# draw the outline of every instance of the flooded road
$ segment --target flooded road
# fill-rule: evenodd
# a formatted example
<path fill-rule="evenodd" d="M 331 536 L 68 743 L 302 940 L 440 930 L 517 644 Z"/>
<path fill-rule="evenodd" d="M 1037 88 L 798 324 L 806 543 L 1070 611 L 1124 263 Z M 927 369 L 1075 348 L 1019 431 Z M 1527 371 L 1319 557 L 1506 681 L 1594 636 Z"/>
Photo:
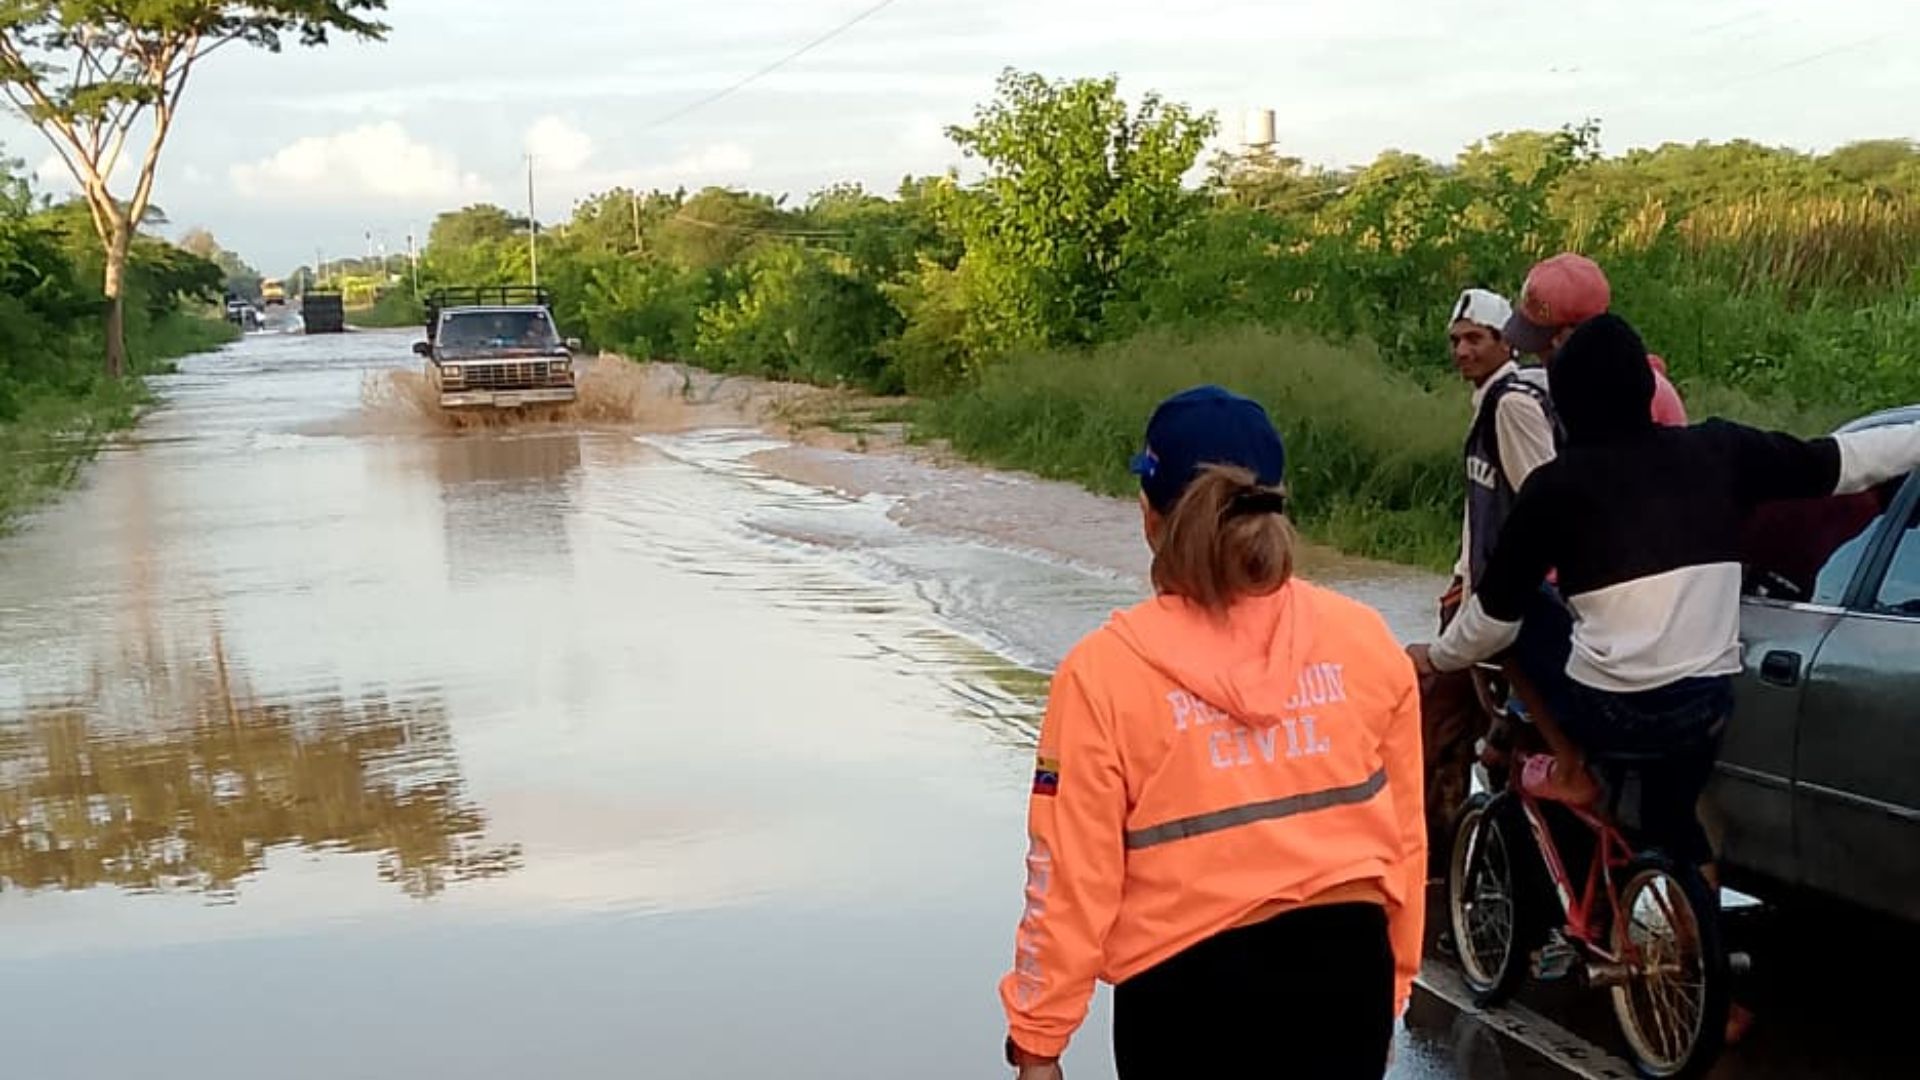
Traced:
<path fill-rule="evenodd" d="M 91 468 L 84 485 L 0 544 L 0 1003 L 9 1077 L 114 1077 L 973 1077 L 997 1074 L 1002 1022 L 994 995 L 1019 911 L 1025 795 L 1046 670 L 1076 638 L 1142 593 L 1125 508 L 1047 484 L 790 447 L 748 428 L 449 431 L 366 422 L 365 373 L 411 363 L 404 334 L 257 336 L 157 382 L 167 406 Z M 1396 1076 L 1555 1076 L 1562 1070 L 1427 994 L 1401 1044 Z M 1427 578 L 1378 574 L 1341 583 L 1417 636 L 1433 592 Z M 1072 1077 L 1111 1076 L 1105 992 L 1065 1064 Z M 1103 537 L 1088 550 L 1046 539 L 1048 527 Z"/>

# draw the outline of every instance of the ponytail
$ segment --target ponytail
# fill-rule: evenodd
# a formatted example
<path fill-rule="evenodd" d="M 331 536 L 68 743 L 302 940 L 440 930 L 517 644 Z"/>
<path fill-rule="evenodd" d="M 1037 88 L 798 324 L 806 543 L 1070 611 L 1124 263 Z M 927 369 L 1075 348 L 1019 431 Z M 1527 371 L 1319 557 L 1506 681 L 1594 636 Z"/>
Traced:
<path fill-rule="evenodd" d="M 1292 576 L 1297 535 L 1285 513 L 1285 496 L 1280 490 L 1260 486 L 1251 470 L 1228 466 L 1208 466 L 1196 477 L 1164 520 L 1152 566 L 1152 582 L 1159 593 L 1180 596 L 1214 614 L 1224 614 L 1233 603 L 1245 597 L 1267 595 L 1281 588 Z"/>

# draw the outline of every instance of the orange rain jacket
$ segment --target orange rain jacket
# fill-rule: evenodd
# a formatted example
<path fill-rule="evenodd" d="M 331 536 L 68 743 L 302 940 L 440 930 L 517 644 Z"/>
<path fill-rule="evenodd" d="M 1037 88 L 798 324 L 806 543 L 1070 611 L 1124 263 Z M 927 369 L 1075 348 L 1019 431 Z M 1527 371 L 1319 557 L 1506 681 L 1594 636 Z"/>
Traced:
<path fill-rule="evenodd" d="M 1412 664 L 1375 610 L 1297 579 L 1272 595 L 1242 600 L 1221 621 L 1179 598 L 1161 597 L 1118 615 L 1075 647 L 1054 676 L 1030 805 L 1026 906 L 1016 937 L 1015 965 L 999 987 L 1013 1041 L 1030 1055 L 1057 1056 L 1083 1020 L 1096 978 L 1122 982 L 1223 931 L 1316 903 L 1374 901 L 1386 907 L 1397 966 L 1396 1009 L 1405 1008 L 1422 947 L 1426 862 L 1418 690 Z"/>

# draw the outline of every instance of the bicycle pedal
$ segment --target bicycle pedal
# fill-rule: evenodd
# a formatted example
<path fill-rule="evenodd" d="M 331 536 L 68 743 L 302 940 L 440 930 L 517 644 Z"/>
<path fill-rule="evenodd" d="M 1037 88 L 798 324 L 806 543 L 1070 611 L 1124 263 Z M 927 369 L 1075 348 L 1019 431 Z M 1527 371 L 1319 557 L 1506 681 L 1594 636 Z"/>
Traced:
<path fill-rule="evenodd" d="M 1550 944 L 1532 954 L 1531 973 L 1535 981 L 1550 982 L 1563 980 L 1573 972 L 1578 956 L 1570 946 Z"/>

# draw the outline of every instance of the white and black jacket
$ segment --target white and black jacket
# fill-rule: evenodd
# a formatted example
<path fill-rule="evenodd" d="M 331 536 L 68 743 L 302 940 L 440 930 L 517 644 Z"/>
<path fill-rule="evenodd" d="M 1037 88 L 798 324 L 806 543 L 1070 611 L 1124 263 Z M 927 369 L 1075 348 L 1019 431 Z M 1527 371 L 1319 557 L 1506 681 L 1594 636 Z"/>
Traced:
<path fill-rule="evenodd" d="M 1590 687 L 1619 693 L 1656 689 L 1690 677 L 1734 674 L 1741 668 L 1738 639 L 1741 527 L 1760 502 L 1862 491 L 1920 467 L 1920 425 L 1885 427 L 1808 441 L 1721 421 L 1712 421 L 1689 428 L 1659 428 L 1569 445 L 1527 479 L 1513 505 L 1478 589 L 1430 652 L 1436 669 L 1454 671 L 1498 655 L 1515 641 L 1523 613 L 1551 569 L 1575 617 L 1568 676 Z"/>

